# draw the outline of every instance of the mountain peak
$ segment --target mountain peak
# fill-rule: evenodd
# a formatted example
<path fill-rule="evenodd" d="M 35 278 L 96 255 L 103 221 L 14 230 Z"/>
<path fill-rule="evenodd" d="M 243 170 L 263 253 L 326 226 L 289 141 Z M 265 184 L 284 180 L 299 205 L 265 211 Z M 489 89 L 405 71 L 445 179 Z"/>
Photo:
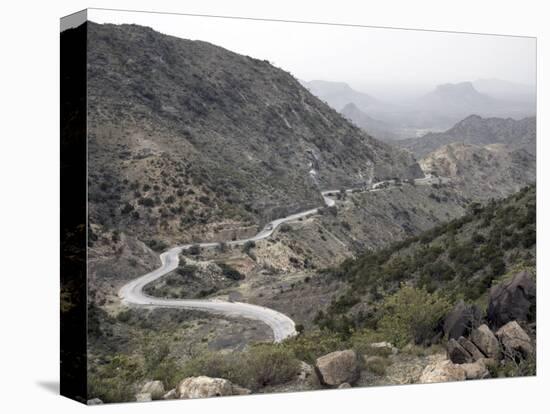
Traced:
<path fill-rule="evenodd" d="M 453 96 L 476 95 L 481 95 L 475 88 L 472 82 L 461 82 L 459 83 L 450 83 L 442 84 L 438 85 L 433 93 L 444 96 Z"/>

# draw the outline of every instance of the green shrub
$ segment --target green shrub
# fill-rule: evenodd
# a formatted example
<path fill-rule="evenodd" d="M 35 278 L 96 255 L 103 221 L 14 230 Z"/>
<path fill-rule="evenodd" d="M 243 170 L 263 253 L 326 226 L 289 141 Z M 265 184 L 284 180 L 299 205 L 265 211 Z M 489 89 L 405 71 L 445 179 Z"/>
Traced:
<path fill-rule="evenodd" d="M 256 243 L 254 241 L 250 240 L 243 245 L 243 252 L 247 254 L 249 254 L 252 249 L 256 247 Z"/>
<path fill-rule="evenodd" d="M 178 267 L 177 272 L 181 276 L 193 278 L 195 275 L 198 269 L 196 265 L 187 264 L 183 264 Z"/>
<path fill-rule="evenodd" d="M 290 349 L 281 345 L 273 344 L 264 344 L 254 346 L 243 352 L 235 352 L 228 354 L 212 353 L 208 352 L 188 361 L 183 368 L 183 377 L 203 375 L 227 379 L 236 384 L 255 390 L 267 386 L 281 384 L 291 380 L 299 373 L 299 362 Z"/>
<path fill-rule="evenodd" d="M 190 246 L 188 250 L 190 254 L 195 256 L 200 255 L 201 251 L 201 249 L 200 245 L 197 244 L 193 244 L 195 245 Z"/>
<path fill-rule="evenodd" d="M 237 270 L 231 266 L 225 263 L 218 263 L 218 265 L 222 271 L 223 275 L 227 278 L 236 281 L 242 280 L 246 277 Z"/>
<path fill-rule="evenodd" d="M 294 354 L 297 358 L 310 364 L 314 364 L 316 359 L 319 357 L 338 350 L 343 350 L 348 348 L 348 343 L 342 340 L 341 336 L 329 331 L 315 331 L 304 334 L 286 340 L 282 345 Z"/>
<path fill-rule="evenodd" d="M 438 293 L 429 293 L 423 288 L 419 288 L 404 285 L 394 294 L 386 297 L 382 305 L 382 317 L 379 322 L 378 326 L 383 335 L 391 341 L 395 346 L 402 347 L 411 341 L 417 343 L 421 343 L 431 338 L 434 334 L 438 323 L 446 313 L 450 310 L 451 306 L 450 302 Z"/>

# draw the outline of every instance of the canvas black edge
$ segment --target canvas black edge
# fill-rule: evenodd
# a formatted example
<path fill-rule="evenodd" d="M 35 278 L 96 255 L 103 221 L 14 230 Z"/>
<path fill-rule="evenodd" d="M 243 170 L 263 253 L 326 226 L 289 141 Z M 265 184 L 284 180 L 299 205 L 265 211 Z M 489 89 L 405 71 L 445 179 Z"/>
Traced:
<path fill-rule="evenodd" d="M 86 10 L 61 19 L 60 48 L 60 283 L 60 394 L 81 403 L 86 403 L 87 399 L 87 222 L 87 102 L 87 15 Z"/>

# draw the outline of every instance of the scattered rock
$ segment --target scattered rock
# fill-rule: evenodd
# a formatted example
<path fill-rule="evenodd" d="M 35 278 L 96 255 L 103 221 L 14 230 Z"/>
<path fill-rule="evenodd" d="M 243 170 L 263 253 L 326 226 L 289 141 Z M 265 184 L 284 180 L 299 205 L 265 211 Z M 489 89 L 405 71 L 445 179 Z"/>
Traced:
<path fill-rule="evenodd" d="M 163 400 L 168 400 L 177 399 L 176 392 L 176 390 L 174 389 L 172 389 L 165 394 L 162 397 Z"/>
<path fill-rule="evenodd" d="M 458 342 L 454 339 L 450 339 L 447 344 L 446 348 L 448 357 L 453 363 L 458 364 L 462 364 L 472 362 L 472 355 Z"/>
<path fill-rule="evenodd" d="M 90 399 L 87 401 L 87 405 L 99 405 L 103 404 L 103 401 L 101 399 L 97 398 L 92 398 L 94 399 Z"/>
<path fill-rule="evenodd" d="M 235 384 L 232 384 L 232 395 L 247 395 L 251 394 L 251 390 L 248 389 Z"/>
<path fill-rule="evenodd" d="M 512 321 L 501 327 L 495 334 L 502 344 L 504 350 L 505 356 L 511 359 L 524 358 L 533 353 L 533 348 L 530 337 L 527 334 L 516 321 Z"/>
<path fill-rule="evenodd" d="M 486 365 L 483 360 L 484 359 L 480 359 L 475 362 L 471 363 L 466 363 L 461 365 L 462 369 L 465 371 L 466 379 L 471 380 L 488 378 L 490 375 Z"/>
<path fill-rule="evenodd" d="M 515 320 L 524 321 L 528 321 L 532 318 L 536 304 L 536 288 L 535 283 L 527 271 L 522 271 L 514 276 L 511 280 L 499 284 L 491 288 L 489 298 L 489 304 L 487 314 L 488 320 L 493 327 L 497 328 L 507 323 Z"/>
<path fill-rule="evenodd" d="M 322 383 L 331 386 L 337 386 L 345 382 L 352 384 L 358 379 L 359 375 L 358 362 L 356 353 L 352 350 L 346 350 L 344 351 L 336 351 L 321 357 L 316 360 L 316 368 L 319 374 L 319 377 Z"/>
<path fill-rule="evenodd" d="M 473 361 L 476 361 L 485 358 L 484 354 L 479 350 L 475 344 L 474 344 L 469 340 L 461 336 L 462 337 L 458 338 L 458 342 L 471 356 Z"/>
<path fill-rule="evenodd" d="M 136 395 L 136 402 L 148 402 L 152 401 L 152 397 L 150 393 L 140 393 Z"/>
<path fill-rule="evenodd" d="M 250 390 L 233 384 L 228 380 L 220 378 L 213 378 L 205 376 L 200 376 L 198 377 L 190 377 L 182 380 L 176 389 L 176 397 L 180 399 L 184 399 L 203 398 L 221 396 L 237 395 L 250 394 Z"/>
<path fill-rule="evenodd" d="M 158 381 L 151 381 L 146 383 L 141 389 L 140 393 L 143 394 L 150 393 L 153 400 L 161 399 L 165 393 L 166 392 L 164 388 L 164 386 L 162 382 L 157 380 Z"/>
<path fill-rule="evenodd" d="M 474 305 L 466 305 L 463 301 L 459 301 L 447 316 L 445 319 L 443 326 L 443 330 L 445 338 L 450 339 L 457 339 L 462 336 L 467 336 L 470 334 L 471 330 L 477 328 L 481 323 L 482 318 L 480 309 Z"/>
<path fill-rule="evenodd" d="M 394 355 L 396 355 L 398 353 L 398 349 L 388 342 L 376 342 L 378 343 L 373 343 L 369 344 L 369 347 L 379 349 L 385 349 L 389 351 Z"/>
<path fill-rule="evenodd" d="M 433 383 L 466 380 L 466 375 L 465 371 L 460 364 L 454 364 L 449 360 L 445 360 L 428 365 L 424 368 L 419 380 L 420 383 Z"/>
<path fill-rule="evenodd" d="M 345 389 L 352 388 L 350 384 L 346 382 L 343 383 L 338 386 L 338 389 Z"/>
<path fill-rule="evenodd" d="M 479 349 L 486 357 L 492 358 L 496 360 L 500 359 L 501 352 L 500 345 L 498 340 L 490 329 L 487 325 L 484 324 L 473 330 L 471 334 L 470 339 Z"/>
<path fill-rule="evenodd" d="M 308 384 L 314 387 L 318 387 L 320 384 L 319 378 L 315 372 L 315 369 L 310 365 L 303 361 L 300 361 L 300 370 L 297 376 L 297 382 L 303 384 Z"/>

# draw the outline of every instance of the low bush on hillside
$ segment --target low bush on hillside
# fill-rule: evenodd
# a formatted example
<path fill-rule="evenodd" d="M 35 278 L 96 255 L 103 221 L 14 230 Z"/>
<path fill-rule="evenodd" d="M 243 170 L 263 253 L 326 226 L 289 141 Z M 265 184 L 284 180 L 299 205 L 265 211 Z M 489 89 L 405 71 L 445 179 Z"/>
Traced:
<path fill-rule="evenodd" d="M 408 286 L 402 286 L 398 292 L 385 298 L 382 306 L 381 313 L 383 315 L 378 323 L 378 327 L 383 336 L 388 339 L 396 346 L 402 347 L 412 341 L 417 344 L 421 344 L 429 340 L 435 335 L 435 331 L 439 323 L 451 308 L 451 303 L 438 293 L 428 293 L 425 289 Z"/>
<path fill-rule="evenodd" d="M 358 329 L 366 327 L 377 328 L 381 313 L 377 311 L 384 297 L 395 293 L 403 282 L 424 290 L 426 294 L 441 292 L 452 302 L 462 299 L 472 302 L 482 300 L 492 285 L 512 269 L 518 266 L 535 266 L 534 249 L 536 241 L 536 192 L 534 186 L 525 188 L 504 200 L 488 202 L 485 207 L 473 202 L 465 216 L 379 250 L 366 252 L 355 259 L 348 259 L 336 268 L 321 271 L 321 276 L 345 282 L 348 286 L 341 295 L 335 297 L 325 312 L 320 312 L 314 321 L 320 328 L 334 331 L 345 336 Z M 369 311 L 362 313 L 352 312 L 356 306 L 363 309 L 368 306 Z"/>
<path fill-rule="evenodd" d="M 179 275 L 187 278 L 191 278 L 195 277 L 196 271 L 197 273 L 198 268 L 196 265 L 186 264 L 182 264 L 184 265 L 180 265 L 176 271 Z"/>
<path fill-rule="evenodd" d="M 245 276 L 237 270 L 231 266 L 225 263 L 218 263 L 218 265 L 222 271 L 223 275 L 227 278 L 236 281 L 242 280 L 246 277 Z"/>
<path fill-rule="evenodd" d="M 208 352 L 190 360 L 184 365 L 182 373 L 183 377 L 204 375 L 212 377 L 225 378 L 236 384 L 255 390 L 266 386 L 284 383 L 293 379 L 299 373 L 299 361 L 291 350 L 281 345 L 271 344 L 253 346 L 245 352 L 235 352 L 228 354 L 212 353 Z"/>

